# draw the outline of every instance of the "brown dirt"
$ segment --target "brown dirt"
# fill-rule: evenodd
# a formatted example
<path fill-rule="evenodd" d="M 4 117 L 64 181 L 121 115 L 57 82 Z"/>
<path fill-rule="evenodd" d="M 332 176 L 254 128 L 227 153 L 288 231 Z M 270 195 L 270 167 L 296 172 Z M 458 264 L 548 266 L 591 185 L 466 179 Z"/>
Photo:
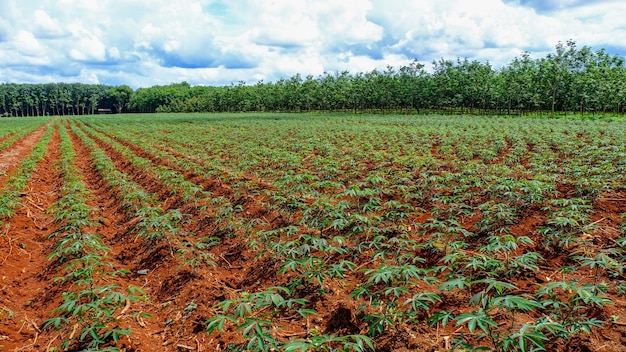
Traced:
<path fill-rule="evenodd" d="M 153 314 L 152 297 L 158 284 L 153 281 L 152 277 L 154 272 L 151 267 L 148 275 L 140 275 L 136 272 L 144 268 L 138 265 L 143 257 L 137 254 L 145 252 L 140 242 L 134 240 L 135 236 L 129 233 L 131 219 L 127 219 L 113 193 L 107 187 L 105 182 L 96 171 L 90 158 L 90 152 L 74 134 L 69 133 L 76 152 L 76 165 L 82 172 L 85 184 L 93 196 L 93 201 L 91 205 L 100 210 L 97 216 L 101 225 L 98 230 L 106 244 L 111 249 L 110 258 L 116 263 L 116 267 L 128 269 L 131 273 L 119 278 L 119 285 L 123 287 L 130 285 L 138 286 L 145 290 L 149 300 L 134 307 L 135 311 Z M 138 332 L 131 335 L 132 339 L 128 338 L 123 341 L 122 347 L 128 350 L 147 351 L 157 351 L 161 343 L 153 333 L 158 331 L 159 327 L 154 324 L 152 319 L 137 319 L 128 319 L 127 323 L 133 330 Z"/>
<path fill-rule="evenodd" d="M 15 133 L 9 133 L 1 137 L 0 138 L 0 143 L 4 142 L 5 141 L 15 135 Z"/>
<path fill-rule="evenodd" d="M 4 182 L 7 176 L 11 174 L 18 166 L 21 160 L 32 151 L 37 142 L 43 135 L 48 125 L 45 125 L 30 133 L 17 141 L 12 145 L 4 150 L 0 151 L 0 186 L 4 185 Z"/>
<path fill-rule="evenodd" d="M 48 296 L 55 288 L 49 284 L 50 275 L 41 269 L 50 266 L 47 257 L 51 244 L 48 236 L 55 231 L 55 225 L 47 210 L 52 203 L 58 200 L 59 175 L 53 166 L 59 155 L 59 135 L 55 133 L 47 148 L 45 156 L 38 166 L 29 182 L 22 198 L 22 206 L 8 222 L 5 236 L 0 236 L 0 252 L 5 253 L 0 264 L 2 271 L 0 278 L 0 313 L 3 317 L 0 327 L 0 334 L 5 340 L 0 342 L 8 350 L 37 350 L 40 342 L 41 324 L 45 317 L 46 312 L 50 310 L 58 300 L 58 295 Z M 16 164 L 29 153 L 45 131 L 45 126 L 18 142 L 10 155 L 11 164 Z M 40 298 L 49 297 L 45 301 Z"/>

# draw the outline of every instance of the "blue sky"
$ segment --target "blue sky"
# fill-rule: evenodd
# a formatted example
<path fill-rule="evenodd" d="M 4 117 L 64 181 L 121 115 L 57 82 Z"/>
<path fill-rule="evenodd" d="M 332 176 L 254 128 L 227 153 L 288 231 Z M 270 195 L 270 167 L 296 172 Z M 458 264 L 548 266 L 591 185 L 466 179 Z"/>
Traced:
<path fill-rule="evenodd" d="M 617 0 L 479 0 L 341 0 L 28 0 L 0 0 L 0 82 L 32 83 L 61 82 L 99 83 L 113 85 L 127 84 L 135 88 L 186 81 L 194 85 L 224 85 L 241 81 L 252 85 L 262 79 L 266 82 L 300 73 L 304 76 L 346 70 L 354 73 L 405 65 L 416 59 L 430 68 L 432 60 L 465 58 L 488 61 L 498 69 L 526 50 L 534 57 L 540 57 L 553 50 L 557 42 L 573 39 L 579 47 L 587 45 L 595 49 L 607 48 L 611 54 L 626 55 L 626 2 Z"/>

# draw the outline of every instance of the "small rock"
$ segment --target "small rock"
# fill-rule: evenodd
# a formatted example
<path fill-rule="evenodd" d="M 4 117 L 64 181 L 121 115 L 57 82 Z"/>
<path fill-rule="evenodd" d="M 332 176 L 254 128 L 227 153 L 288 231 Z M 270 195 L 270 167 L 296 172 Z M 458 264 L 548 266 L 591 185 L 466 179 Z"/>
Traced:
<path fill-rule="evenodd" d="M 147 275 L 149 270 L 147 269 L 141 269 L 143 270 L 138 270 L 137 273 L 139 275 Z"/>

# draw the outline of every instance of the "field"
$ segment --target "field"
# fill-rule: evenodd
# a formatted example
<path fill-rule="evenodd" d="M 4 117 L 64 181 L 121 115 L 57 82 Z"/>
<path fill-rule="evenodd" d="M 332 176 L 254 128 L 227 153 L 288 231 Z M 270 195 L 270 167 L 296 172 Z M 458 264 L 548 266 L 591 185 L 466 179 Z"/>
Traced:
<path fill-rule="evenodd" d="M 498 351 L 626 351 L 626 120 L 324 114 L 149 114 L 70 117 L 0 119 L 0 351 L 120 350 L 125 351 L 328 351 L 332 350 L 377 351 L 471 351 L 483 348 Z"/>

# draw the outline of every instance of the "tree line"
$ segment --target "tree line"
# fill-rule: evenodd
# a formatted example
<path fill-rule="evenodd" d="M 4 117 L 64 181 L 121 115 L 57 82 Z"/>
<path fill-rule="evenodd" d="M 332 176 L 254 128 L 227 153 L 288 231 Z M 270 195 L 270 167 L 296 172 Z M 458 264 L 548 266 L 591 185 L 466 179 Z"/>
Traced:
<path fill-rule="evenodd" d="M 13 83 L 2 83 L 0 87 L 0 116 L 5 117 L 41 116 L 58 115 L 81 115 L 97 113 L 97 109 L 107 109 L 118 112 L 127 112 L 126 105 L 134 93 L 133 89 L 126 85 L 114 86 L 74 83 L 19 84 Z"/>
<path fill-rule="evenodd" d="M 407 65 L 396 68 L 389 66 L 384 70 L 375 70 L 353 74 L 347 71 L 304 77 L 299 74 L 273 82 L 260 81 L 253 85 L 240 82 L 225 86 L 192 86 L 185 82 L 134 90 L 127 86 L 116 86 L 59 83 L 53 84 L 0 84 L 0 115 L 7 116 L 90 114 L 96 113 L 98 108 L 108 108 L 115 112 L 232 112 L 265 111 L 271 112 L 340 111 L 398 112 L 419 113 L 423 112 L 484 114 L 567 113 L 623 113 L 626 105 L 626 65 L 623 57 L 609 54 L 603 49 L 595 51 L 588 47 L 577 48 L 574 41 L 556 44 L 555 51 L 535 60 L 527 51 L 500 69 L 494 69 L 489 62 L 464 59 L 433 61 L 430 72 L 416 60 Z"/>

